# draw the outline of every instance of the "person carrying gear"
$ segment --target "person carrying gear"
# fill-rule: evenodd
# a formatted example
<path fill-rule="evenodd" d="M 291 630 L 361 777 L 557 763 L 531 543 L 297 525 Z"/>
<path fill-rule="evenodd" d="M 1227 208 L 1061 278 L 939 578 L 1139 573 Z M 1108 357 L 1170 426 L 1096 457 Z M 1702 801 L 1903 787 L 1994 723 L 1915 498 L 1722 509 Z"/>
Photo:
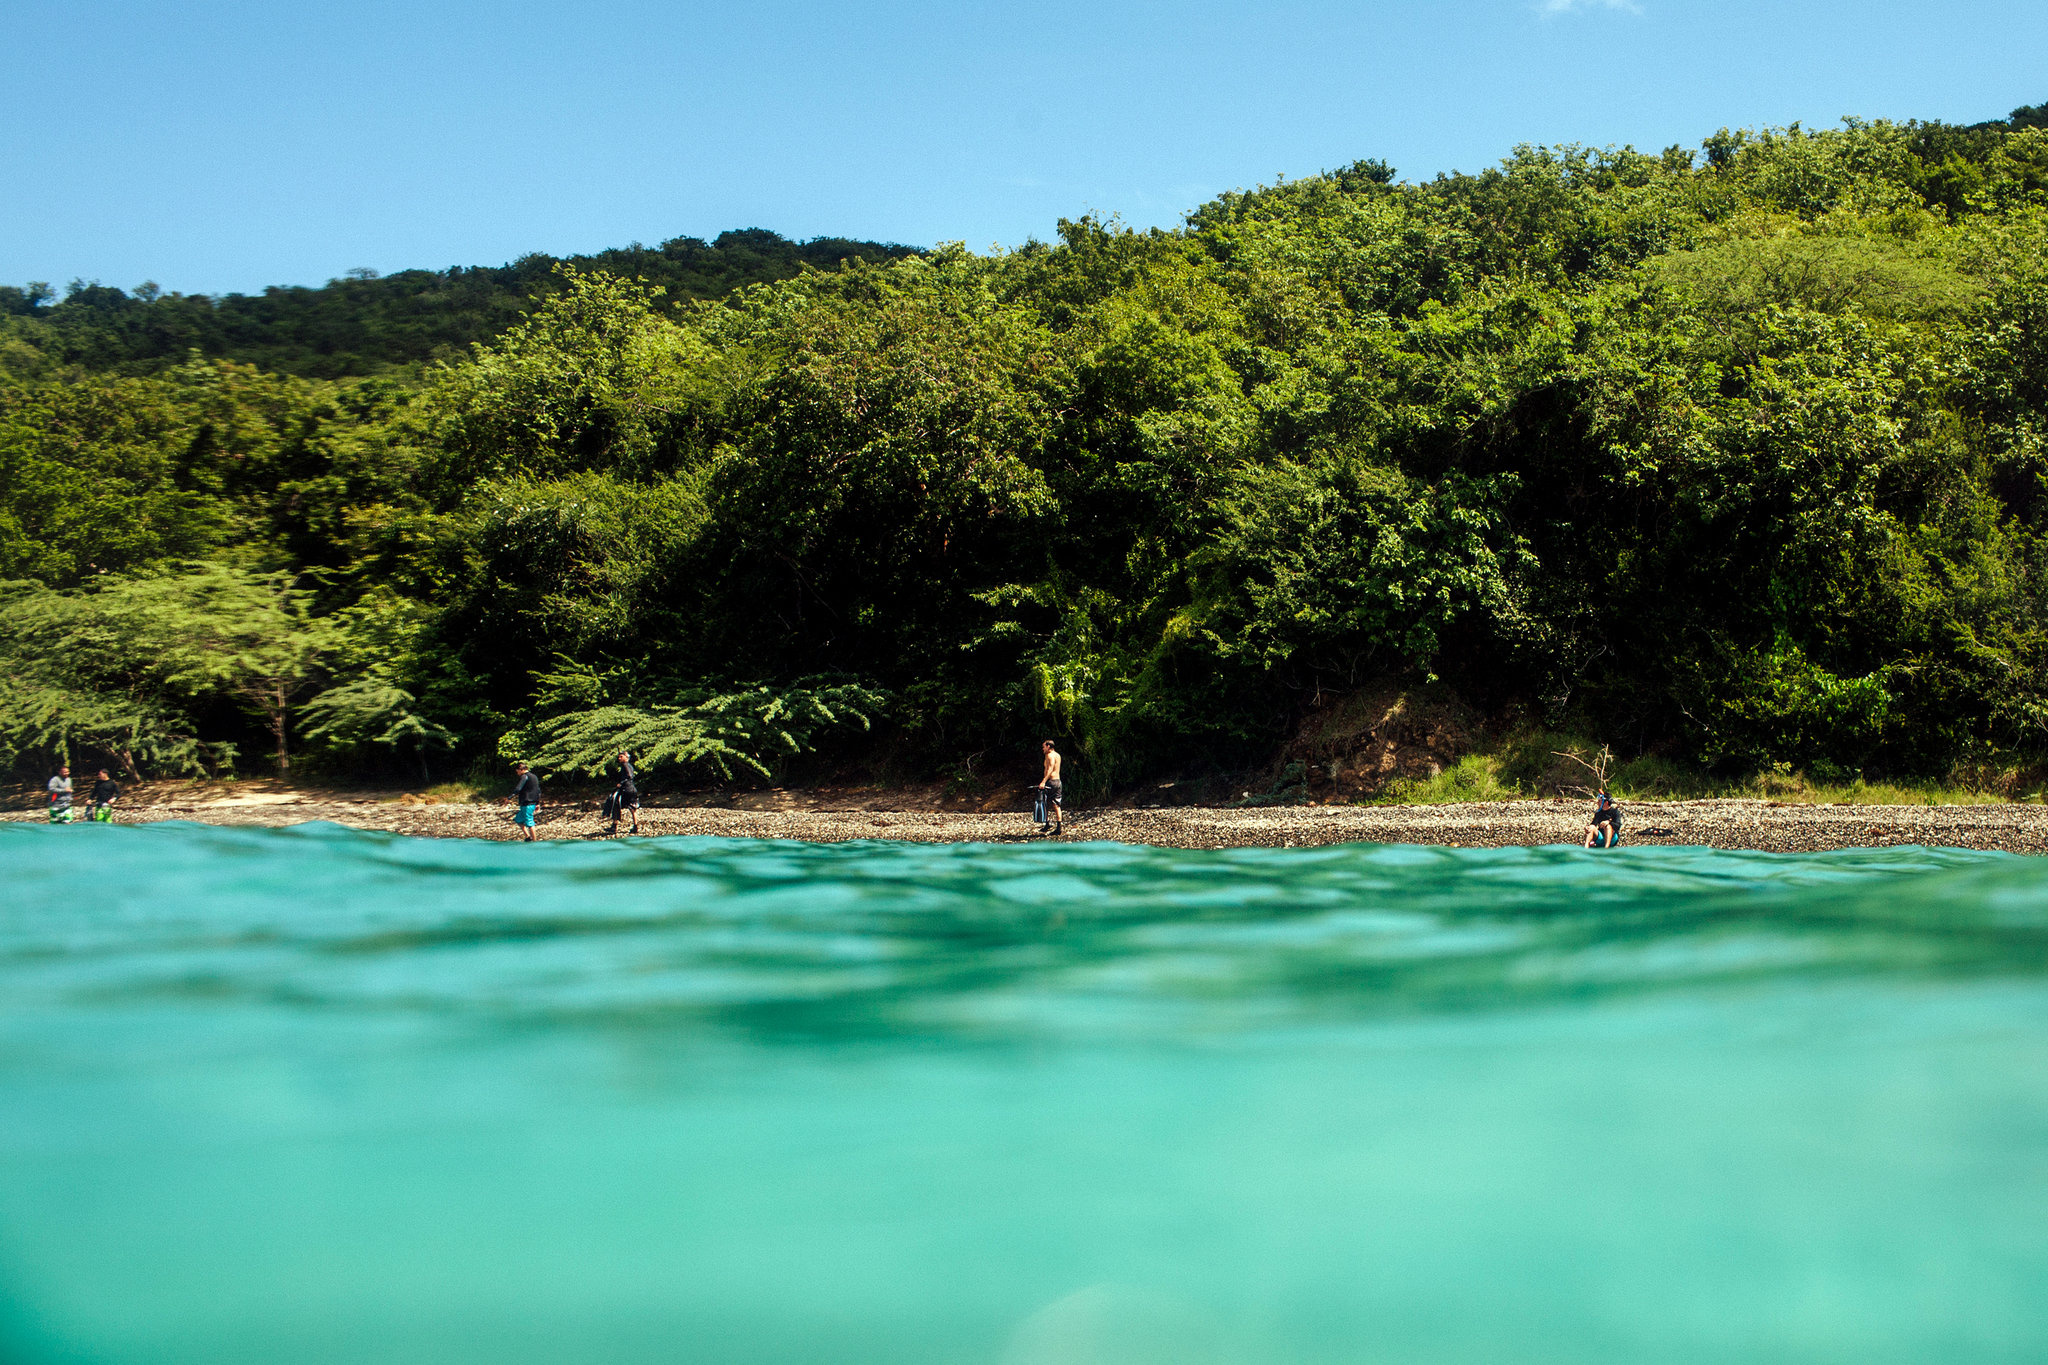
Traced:
<path fill-rule="evenodd" d="M 1044 763 L 1042 777 L 1037 789 L 1039 805 L 1036 811 L 1040 833 L 1057 837 L 1063 832 L 1062 802 L 1063 798 L 1062 767 L 1062 756 L 1056 749 L 1054 741 L 1047 739 L 1042 744 Z M 1050 823 L 1046 821 L 1049 807 Z"/>

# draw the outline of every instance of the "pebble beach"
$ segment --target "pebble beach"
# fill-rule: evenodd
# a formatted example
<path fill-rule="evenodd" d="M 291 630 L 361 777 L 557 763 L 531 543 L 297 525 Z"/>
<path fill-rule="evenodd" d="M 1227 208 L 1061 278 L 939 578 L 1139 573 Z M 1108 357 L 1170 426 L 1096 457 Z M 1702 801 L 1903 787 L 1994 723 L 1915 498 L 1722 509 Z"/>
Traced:
<path fill-rule="evenodd" d="M 1130 808 L 1106 807 L 1072 812 L 1066 822 L 1063 841 L 1107 841 L 1193 849 L 1312 846 L 1352 842 L 1406 843 L 1464 847 L 1526 846 L 1581 842 L 1589 805 L 1583 801 L 1521 800 L 1426 806 L 1315 806 Z M 2048 807 L 2018 804 L 1938 806 L 1809 805 L 1751 800 L 1627 803 L 1623 845 L 1685 845 L 1784 852 L 1906 845 L 1942 846 L 2032 854 L 2048 853 Z M 1027 814 L 886 810 L 869 801 L 854 809 L 652 806 L 641 813 L 641 837 L 685 835 L 837 842 L 866 839 L 1009 843 L 1043 840 Z M 182 820 L 232 826 L 282 826 L 317 820 L 414 836 L 506 840 L 518 838 L 508 806 L 480 804 L 408 804 L 388 799 L 346 799 L 318 794 L 123 805 L 121 824 Z M 607 838 L 594 802 L 545 806 L 538 834 L 547 840 Z M 0 812 L 0 820 L 42 821 L 41 810 Z"/>

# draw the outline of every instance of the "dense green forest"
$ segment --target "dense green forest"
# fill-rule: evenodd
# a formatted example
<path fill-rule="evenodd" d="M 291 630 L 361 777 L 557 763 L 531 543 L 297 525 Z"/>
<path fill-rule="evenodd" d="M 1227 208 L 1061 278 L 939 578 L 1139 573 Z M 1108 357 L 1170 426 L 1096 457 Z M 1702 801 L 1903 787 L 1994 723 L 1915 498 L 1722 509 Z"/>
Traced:
<path fill-rule="evenodd" d="M 46 374 L 72 367 L 129 374 L 156 373 L 184 362 L 192 353 L 234 360 L 272 371 L 322 379 L 416 372 L 422 362 L 463 359 L 475 344 L 495 339 L 564 282 L 560 267 L 617 274 L 655 287 L 671 311 L 693 300 L 717 298 L 741 286 L 793 277 L 807 267 L 832 269 L 848 258 L 882 263 L 917 254 L 911 247 L 826 238 L 796 243 L 764 229 L 723 232 L 713 243 L 681 236 L 653 249 L 637 245 L 569 259 L 534 253 L 503 267 L 405 271 L 386 276 L 359 269 L 320 288 L 272 287 L 259 296 L 165 294 L 153 283 L 127 290 L 74 280 L 60 301 L 48 283 L 0 287 L 0 339 L 12 347 L 11 369 Z"/>
<path fill-rule="evenodd" d="M 0 358 L 0 649 L 7 654 L 0 732 L 23 765 L 65 749 L 142 770 L 374 769 L 455 773 L 517 752 L 557 771 L 588 767 L 624 737 L 682 776 L 743 776 L 820 747 L 921 776 L 1063 734 L 1083 789 L 1101 793 L 1158 771 L 1266 762 L 1315 709 L 1362 687 L 1428 682 L 1504 723 L 1547 725 L 1712 770 L 1945 777 L 1960 767 L 2033 764 L 2048 746 L 2048 121 L 2032 109 L 1979 126 L 1884 122 L 1717 134 L 1697 149 L 1520 148 L 1493 170 L 1404 184 L 1381 162 L 1218 197 L 1166 232 L 1083 218 L 1014 252 L 864 253 L 762 283 L 692 265 L 665 276 L 638 253 L 551 265 L 546 282 L 479 271 L 339 283 L 238 350 L 230 334 L 263 300 L 191 306 L 226 330 L 184 355 L 106 319 L 152 316 L 165 300 L 40 302 L 17 290 Z"/>

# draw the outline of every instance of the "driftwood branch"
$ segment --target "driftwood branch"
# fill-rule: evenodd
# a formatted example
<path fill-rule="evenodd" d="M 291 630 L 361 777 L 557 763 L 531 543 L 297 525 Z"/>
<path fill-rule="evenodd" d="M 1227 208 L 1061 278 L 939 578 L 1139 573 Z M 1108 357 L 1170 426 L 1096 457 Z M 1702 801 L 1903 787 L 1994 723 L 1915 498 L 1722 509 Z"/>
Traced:
<path fill-rule="evenodd" d="M 1598 751 L 1588 756 L 1575 749 L 1567 751 L 1552 751 L 1553 755 L 1576 763 L 1593 775 L 1597 783 L 1595 788 L 1572 785 L 1560 784 L 1559 788 L 1560 794 L 1575 792 L 1589 798 L 1608 789 L 1609 777 L 1614 761 L 1614 757 L 1609 746 L 1602 745 Z"/>

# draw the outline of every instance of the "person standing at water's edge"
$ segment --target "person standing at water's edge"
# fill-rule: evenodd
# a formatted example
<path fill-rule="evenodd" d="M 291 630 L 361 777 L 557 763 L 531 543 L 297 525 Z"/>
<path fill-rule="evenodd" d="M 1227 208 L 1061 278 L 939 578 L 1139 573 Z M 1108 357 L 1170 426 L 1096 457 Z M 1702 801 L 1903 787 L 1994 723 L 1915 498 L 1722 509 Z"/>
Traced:
<path fill-rule="evenodd" d="M 1041 833 L 1049 832 L 1056 836 L 1063 832 L 1063 819 L 1061 807 L 1063 796 L 1063 784 L 1061 778 L 1062 756 L 1057 750 L 1053 740 L 1049 739 L 1042 742 L 1044 762 L 1042 777 L 1037 789 L 1043 792 L 1049 805 L 1051 818 L 1050 825 L 1042 823 L 1039 827 Z"/>
<path fill-rule="evenodd" d="M 110 777 L 108 769 L 99 769 L 90 793 L 89 819 L 94 822 L 112 823 L 115 804 L 119 794 L 119 786 Z"/>
<path fill-rule="evenodd" d="M 534 841 L 538 808 L 541 801 L 540 781 L 525 762 L 514 764 L 517 777 L 514 788 L 506 800 L 518 803 L 514 823 L 522 830 L 525 841 Z"/>
<path fill-rule="evenodd" d="M 74 817 L 73 806 L 73 788 L 68 765 L 61 765 L 57 773 L 48 780 L 47 787 L 49 809 L 48 816 L 50 823 L 71 823 Z"/>
<path fill-rule="evenodd" d="M 631 811 L 630 833 L 637 836 L 640 799 L 630 751 L 621 751 L 618 755 L 620 773 L 611 804 L 611 820 L 609 834 L 616 835 L 621 812 Z"/>

